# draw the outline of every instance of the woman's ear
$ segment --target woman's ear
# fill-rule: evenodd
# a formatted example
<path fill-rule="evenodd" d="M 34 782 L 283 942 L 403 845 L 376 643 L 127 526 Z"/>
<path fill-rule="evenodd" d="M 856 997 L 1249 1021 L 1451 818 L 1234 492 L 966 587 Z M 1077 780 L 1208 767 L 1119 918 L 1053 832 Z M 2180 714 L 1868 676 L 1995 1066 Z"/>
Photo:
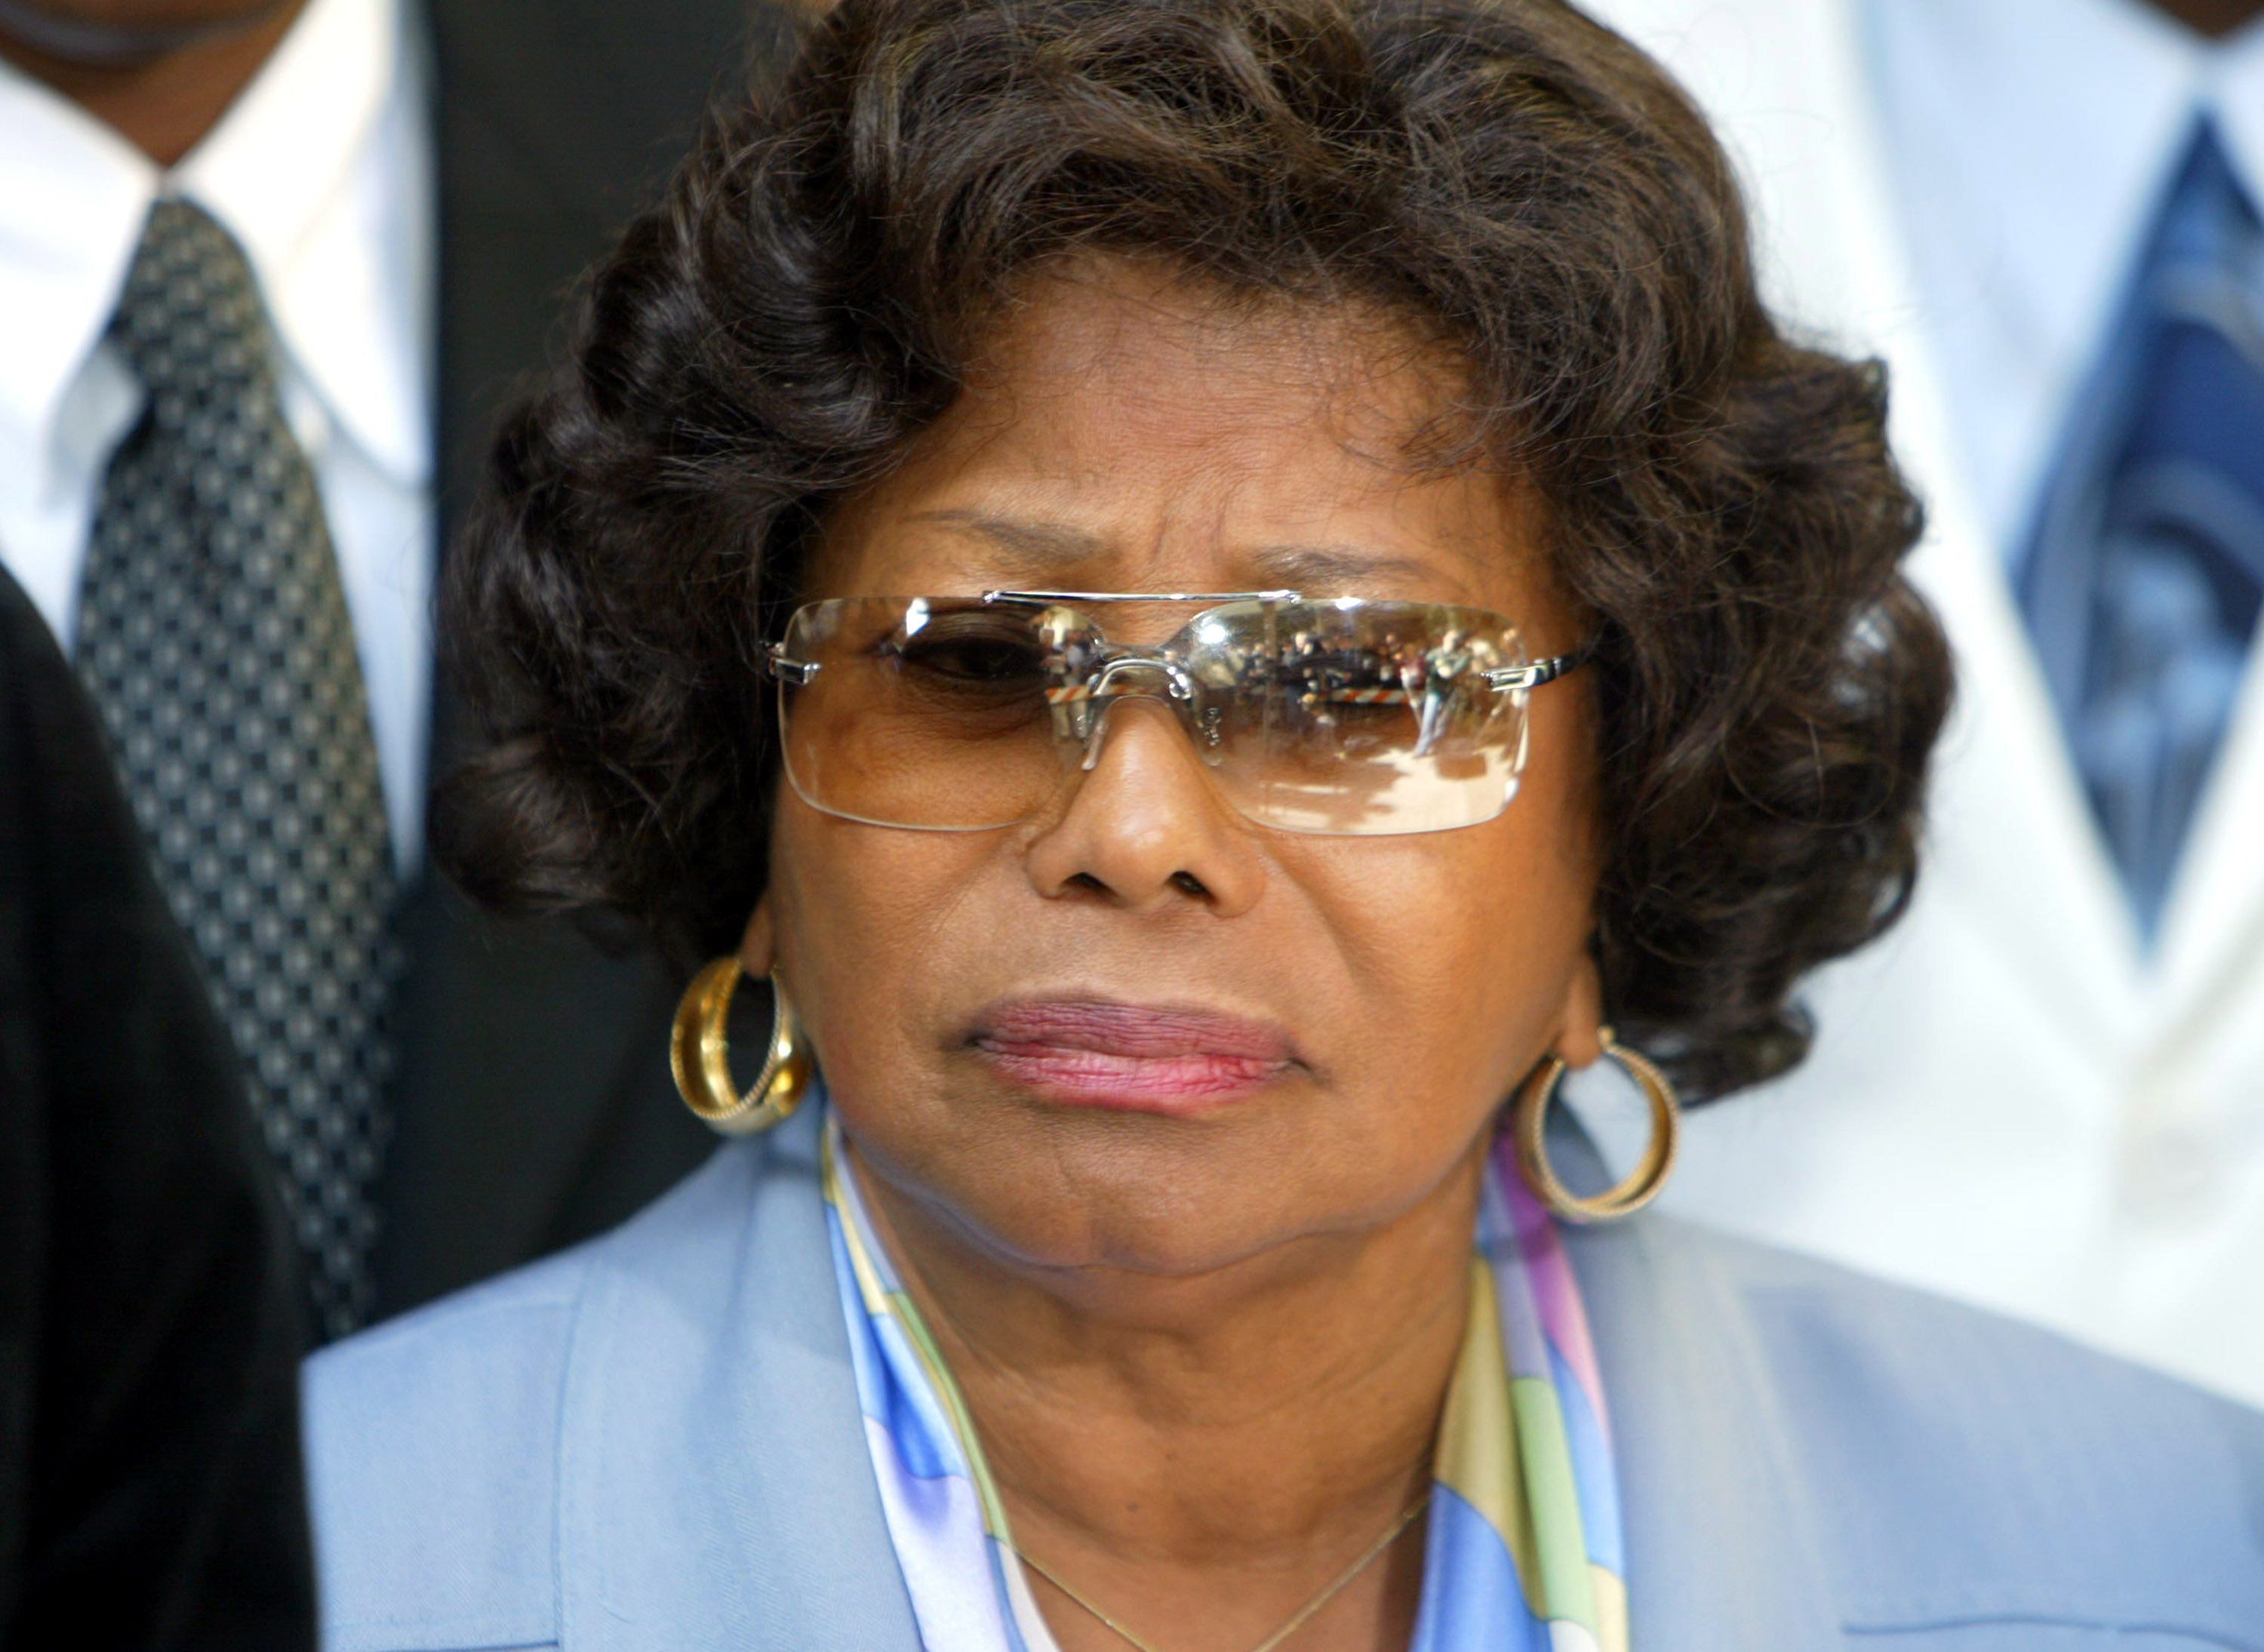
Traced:
<path fill-rule="evenodd" d="M 1584 948 L 1566 984 L 1564 1001 L 1551 1049 L 1556 1055 L 1574 1069 L 1586 1069 L 1602 1056 L 1600 1032 L 1603 1017 L 1600 973 L 1592 954 Z"/>
<path fill-rule="evenodd" d="M 743 970 L 750 977 L 763 978 L 771 975 L 775 952 L 775 934 L 769 894 L 766 894 L 755 907 L 744 932 L 738 955 Z"/>

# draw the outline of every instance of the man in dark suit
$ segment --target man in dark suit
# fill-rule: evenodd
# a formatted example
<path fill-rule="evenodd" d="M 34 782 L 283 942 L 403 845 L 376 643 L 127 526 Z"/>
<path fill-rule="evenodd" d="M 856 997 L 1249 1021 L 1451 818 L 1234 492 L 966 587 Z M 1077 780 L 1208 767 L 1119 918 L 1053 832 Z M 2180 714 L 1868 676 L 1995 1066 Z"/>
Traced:
<path fill-rule="evenodd" d="M 664 1047 L 675 987 L 649 959 L 555 924 L 500 925 L 476 917 L 418 855 L 424 788 L 476 740 L 433 664 L 423 613 L 435 553 L 475 483 L 495 410 L 542 360 L 576 277 L 681 150 L 709 93 L 754 52 L 782 49 L 784 17 L 757 0 L 0 0 L 0 196 L 69 192 L 0 241 L 85 234 L 43 266 L 87 270 L 92 293 L 25 277 L 11 319 L 29 337 L 83 332 L 47 377 L 0 362 L 0 551 L 69 645 L 102 711 L 146 837 L 238 1047 L 313 1281 L 317 1329 L 337 1334 L 611 1225 L 695 1164 L 709 1140 L 673 1100 Z M 239 458 L 215 495 L 197 443 L 216 420 Z M 175 345 L 229 331 L 245 348 L 202 359 Z M 320 638 L 321 647 L 259 655 L 259 638 Z M 243 781 L 315 774 L 318 786 Z"/>
<path fill-rule="evenodd" d="M 239 1067 L 149 871 L 142 839 L 111 772 L 99 726 L 44 622 L 11 579 L 0 572 L 0 1644 L 18 1652 L 88 1648 L 204 1648 L 282 1652 L 313 1645 L 313 1595 L 297 1444 L 296 1372 L 302 1314 L 295 1262 L 268 1170 L 243 1104 Z"/>

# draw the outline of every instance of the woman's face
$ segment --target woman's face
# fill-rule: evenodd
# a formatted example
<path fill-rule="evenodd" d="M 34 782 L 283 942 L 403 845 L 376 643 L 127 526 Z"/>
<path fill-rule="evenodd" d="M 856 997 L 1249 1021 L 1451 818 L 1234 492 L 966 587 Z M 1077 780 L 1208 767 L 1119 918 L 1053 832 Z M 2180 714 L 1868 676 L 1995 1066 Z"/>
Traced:
<path fill-rule="evenodd" d="M 1529 761 L 1514 804 L 1491 822 L 1439 833 L 1361 837 L 1296 836 L 1246 821 L 1219 797 L 1180 724 L 1153 701 L 1117 704 L 1098 761 L 1026 825 L 965 834 L 873 827 L 817 812 L 780 784 L 769 891 L 748 932 L 748 967 L 778 970 L 802 1013 L 846 1132 L 889 1193 L 1009 1266 L 1194 1275 L 1307 1240 L 1357 1235 L 1433 1199 L 1469 1196 L 1467 1170 L 1504 1096 L 1552 1046 L 1579 1060 L 1593 1052 L 1596 988 L 1585 953 L 1597 858 L 1591 823 L 1593 753 L 1584 676 L 1533 694 Z M 1575 648 L 1580 624 L 1548 577 L 1537 526 L 1516 490 L 1486 475 L 1422 474 L 1404 455 L 1457 382 L 1397 330 L 1352 315 L 1253 310 L 1143 271 L 1109 265 L 1048 282 L 1013 314 L 962 397 L 898 470 L 837 513 L 807 579 L 807 597 L 976 593 L 992 588 L 1206 592 L 1294 587 L 1309 595 L 1436 601 L 1495 610 L 1516 620 L 1535 657 Z"/>

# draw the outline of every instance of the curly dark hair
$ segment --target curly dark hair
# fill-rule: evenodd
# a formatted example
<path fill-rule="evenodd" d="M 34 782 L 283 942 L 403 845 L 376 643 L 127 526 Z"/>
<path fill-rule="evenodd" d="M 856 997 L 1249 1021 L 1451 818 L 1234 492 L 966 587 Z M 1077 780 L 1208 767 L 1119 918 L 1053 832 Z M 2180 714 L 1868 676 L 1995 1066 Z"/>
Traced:
<path fill-rule="evenodd" d="M 884 472 L 946 408 L 1009 287 L 1047 260 L 1086 255 L 1158 257 L 1235 293 L 1379 308 L 1456 353 L 1468 370 L 1466 462 L 1500 465 L 1543 501 L 1557 579 L 1597 620 L 1603 862 L 1593 942 L 1613 1018 L 1700 1098 L 1781 1074 L 1805 1054 L 1810 1031 L 1791 993 L 1803 973 L 1877 936 L 1909 899 L 1925 766 L 1950 692 L 1942 634 L 1898 569 L 1921 520 L 1885 445 L 1883 374 L 1789 341 L 1758 301 L 1740 197 L 1722 152 L 1685 95 L 1636 48 L 1553 0 L 851 0 L 807 29 L 795 60 L 712 113 L 693 156 L 592 278 L 575 350 L 555 384 L 510 417 L 448 580 L 454 650 L 498 743 L 450 779 L 436 804 L 435 850 L 472 894 L 503 908 L 626 910 L 684 957 L 729 950 L 762 888 L 777 754 L 759 661 L 829 505 Z"/>

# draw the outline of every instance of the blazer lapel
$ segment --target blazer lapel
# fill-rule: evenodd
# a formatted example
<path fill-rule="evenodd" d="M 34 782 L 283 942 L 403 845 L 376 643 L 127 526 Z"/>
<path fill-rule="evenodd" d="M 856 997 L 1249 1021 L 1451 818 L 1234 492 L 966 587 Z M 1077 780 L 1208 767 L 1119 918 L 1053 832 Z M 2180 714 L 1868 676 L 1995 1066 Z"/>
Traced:
<path fill-rule="evenodd" d="M 1697 1235 L 1673 1221 L 1652 1216 L 1623 1224 L 1571 1231 L 1565 1235 L 1595 1342 L 1609 1411 L 1627 1536 L 1630 1643 L 1644 1652 L 1713 1652 L 1716 1648 L 1796 1648 L 1810 1652 L 1844 1645 L 1841 1615 L 1832 1596 L 1810 1482 L 1802 1471 L 1790 1417 L 1776 1399 L 1767 1362 L 1742 1303 L 1709 1261 L 1722 1242 L 1676 1243 Z"/>
<path fill-rule="evenodd" d="M 2074 1048 L 2125 1050 L 2137 1034 L 2144 983 L 2136 928 L 2098 833 L 2008 587 L 1985 536 L 1936 496 L 1936 525 L 1912 565 L 1913 577 L 1946 620 L 1956 649 L 1957 702 L 1936 758 L 1924 849 L 1921 901 L 1953 907 L 2005 957 L 2006 978 L 2050 1009 Z M 1921 475 L 1942 473 L 1921 460 L 1912 467 Z"/>
<path fill-rule="evenodd" d="M 729 1162 L 702 1179 L 699 1197 L 671 1207 L 671 1221 L 619 1235 L 590 1288 L 569 1366 L 561 1445 L 562 1645 L 570 1652 L 917 1652 L 919 1641 L 874 1484 L 817 1181 L 816 1105 L 766 1138 L 722 1148 Z"/>
<path fill-rule="evenodd" d="M 2253 969 L 2264 947 L 2264 631 L 2252 645 L 2245 685 L 2208 791 L 2183 853 L 2160 941 L 2158 984 L 2159 1025 L 2173 1043 L 2191 1035 L 2188 1021 L 2219 996 L 2230 975 Z"/>

